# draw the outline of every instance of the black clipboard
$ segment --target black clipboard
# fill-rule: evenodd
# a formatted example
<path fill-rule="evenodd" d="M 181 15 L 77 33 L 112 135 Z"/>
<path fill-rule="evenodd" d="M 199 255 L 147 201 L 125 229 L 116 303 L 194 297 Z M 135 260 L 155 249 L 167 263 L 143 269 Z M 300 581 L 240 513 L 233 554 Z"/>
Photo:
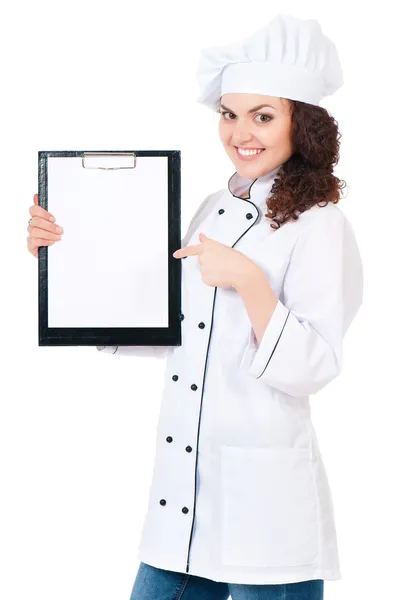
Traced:
<path fill-rule="evenodd" d="M 56 217 L 56 223 L 64 228 L 62 239 L 49 246 L 41 246 L 38 253 L 39 331 L 39 345 L 55 346 L 76 345 L 95 346 L 110 345 L 181 345 L 181 262 L 171 255 L 181 245 L 181 152 L 177 150 L 129 150 L 125 151 L 38 151 L 38 203 Z"/>

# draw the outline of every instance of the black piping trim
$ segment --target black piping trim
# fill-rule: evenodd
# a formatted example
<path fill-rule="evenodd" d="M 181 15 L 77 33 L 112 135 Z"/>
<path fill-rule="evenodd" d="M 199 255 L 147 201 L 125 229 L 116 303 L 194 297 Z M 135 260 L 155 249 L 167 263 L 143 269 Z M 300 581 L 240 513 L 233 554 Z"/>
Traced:
<path fill-rule="evenodd" d="M 263 375 L 274 353 L 277 345 L 280 339 L 286 324 L 288 318 L 290 314 L 290 309 L 286 317 L 285 322 L 277 340 L 270 356 L 262 372 L 257 378 L 258 379 Z"/>
<path fill-rule="evenodd" d="M 186 568 L 186 573 L 189 573 L 189 559 L 195 518 L 196 504 L 196 487 L 197 473 L 198 449 L 200 429 L 203 398 L 206 371 L 209 349 L 213 324 L 214 312 L 217 289 L 215 286 L 211 319 L 211 324 L 209 334 L 205 363 L 202 381 L 202 391 L 201 395 L 199 415 L 197 435 L 196 446 L 195 471 L 193 514 L 188 549 Z M 260 212 L 255 204 L 249 198 L 240 198 L 239 196 L 235 196 L 230 190 L 229 184 L 233 176 L 233 174 L 228 182 L 228 190 L 231 194 L 233 196 L 238 199 L 252 204 L 257 213 L 257 217 L 253 222 L 234 243 L 231 247 L 233 248 L 237 243 L 257 222 L 260 216 Z M 255 180 L 254 179 L 249 189 L 249 197 L 250 195 L 250 190 Z"/>
<path fill-rule="evenodd" d="M 257 212 L 257 217 L 260 215 L 259 211 L 256 205 L 250 200 L 251 190 L 251 189 L 258 178 L 254 179 L 250 186 L 248 190 L 249 198 L 242 198 L 233 194 L 230 188 L 230 183 L 232 179 L 237 173 L 237 171 L 235 171 L 235 172 L 230 178 L 228 181 L 228 190 L 230 194 L 234 197 L 244 201 L 248 202 L 254 206 Z M 241 239 L 240 237 L 234 244 L 232 247 Z M 243 232 L 245 233 L 241 235 L 243 235 L 247 232 Z M 255 223 L 258 220 L 256 219 Z"/>

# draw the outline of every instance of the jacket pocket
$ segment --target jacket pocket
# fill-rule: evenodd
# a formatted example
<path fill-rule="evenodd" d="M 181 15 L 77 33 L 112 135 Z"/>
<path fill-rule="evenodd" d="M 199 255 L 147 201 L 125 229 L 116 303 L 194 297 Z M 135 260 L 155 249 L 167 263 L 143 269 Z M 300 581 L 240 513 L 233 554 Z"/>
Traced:
<path fill-rule="evenodd" d="M 221 562 L 226 565 L 260 567 L 282 567 L 312 564 L 317 559 L 318 539 L 317 504 L 313 479 L 310 448 L 285 448 L 243 447 L 222 445 L 221 450 L 222 535 Z"/>

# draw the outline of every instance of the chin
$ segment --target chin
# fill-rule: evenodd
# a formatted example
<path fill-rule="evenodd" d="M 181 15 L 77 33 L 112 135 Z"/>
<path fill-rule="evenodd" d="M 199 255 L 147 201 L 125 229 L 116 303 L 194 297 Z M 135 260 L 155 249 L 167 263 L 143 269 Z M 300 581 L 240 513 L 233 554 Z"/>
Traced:
<path fill-rule="evenodd" d="M 255 165 L 249 164 L 245 164 L 234 162 L 234 165 L 239 174 L 245 177 L 256 178 L 260 176 L 264 173 L 266 173 L 272 170 L 272 167 L 268 167 L 267 164 L 262 164 L 262 163 Z"/>

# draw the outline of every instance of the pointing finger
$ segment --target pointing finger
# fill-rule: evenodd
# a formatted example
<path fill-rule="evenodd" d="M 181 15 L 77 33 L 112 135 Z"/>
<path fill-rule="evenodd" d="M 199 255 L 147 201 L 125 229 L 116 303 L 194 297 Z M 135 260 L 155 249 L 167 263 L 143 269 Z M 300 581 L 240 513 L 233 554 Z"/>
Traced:
<path fill-rule="evenodd" d="M 197 255 L 200 253 L 201 246 L 200 244 L 198 245 L 186 246 L 186 247 L 176 250 L 172 255 L 176 258 L 182 258 L 186 256 L 190 256 Z"/>

